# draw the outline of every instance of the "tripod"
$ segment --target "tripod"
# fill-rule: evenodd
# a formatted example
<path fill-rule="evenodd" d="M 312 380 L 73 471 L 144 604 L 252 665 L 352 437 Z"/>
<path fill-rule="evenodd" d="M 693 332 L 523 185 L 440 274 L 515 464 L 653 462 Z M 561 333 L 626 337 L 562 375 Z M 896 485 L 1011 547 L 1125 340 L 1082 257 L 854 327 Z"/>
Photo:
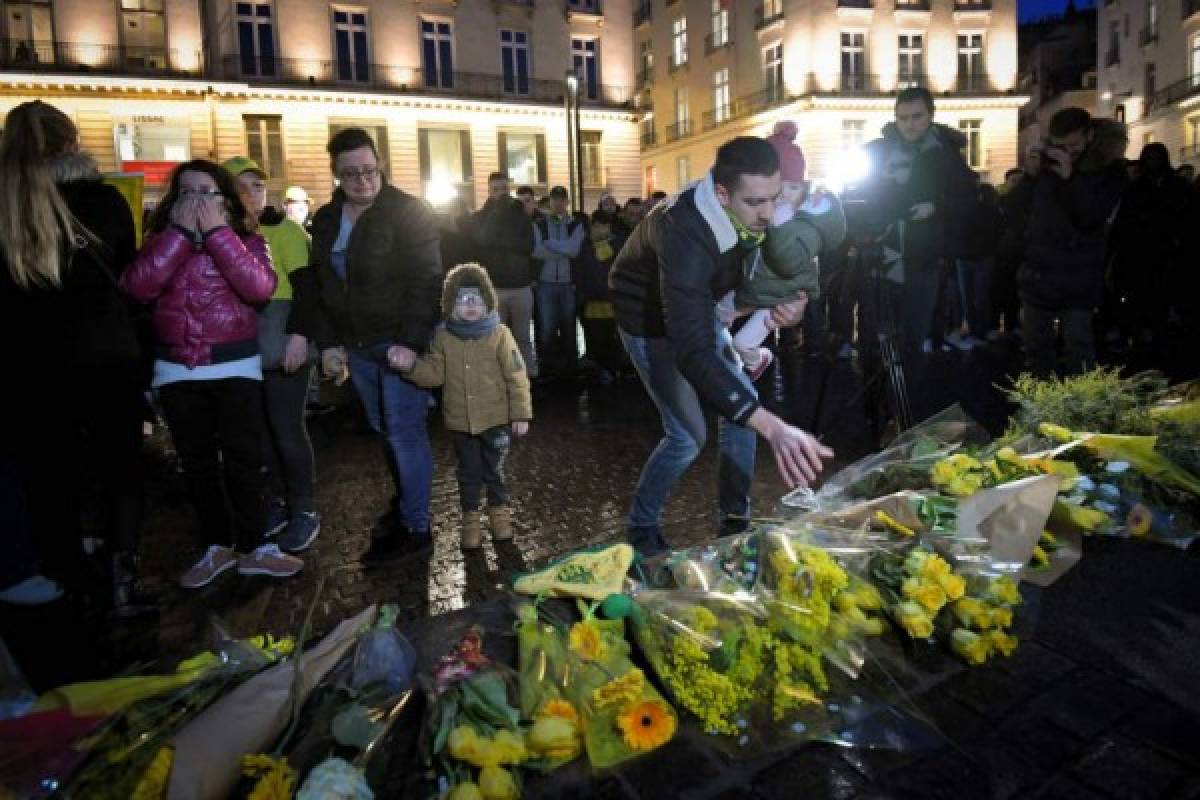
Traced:
<path fill-rule="evenodd" d="M 846 269 L 853 269 L 858 273 L 861 285 L 869 284 L 869 293 L 864 292 L 859 305 L 859 327 L 862 358 L 863 388 L 844 408 L 849 410 L 862 401 L 874 442 L 878 442 L 888 419 L 894 419 L 899 432 L 913 426 L 912 412 L 901 351 L 896 344 L 897 337 L 894 301 L 885 276 L 880 236 L 856 245 L 852 262 L 846 264 Z M 828 368 L 822 376 L 811 429 L 815 433 L 824 432 L 837 427 L 831 424 L 823 431 L 817 431 L 828 388 Z M 839 422 L 845 411 L 833 421 Z"/>

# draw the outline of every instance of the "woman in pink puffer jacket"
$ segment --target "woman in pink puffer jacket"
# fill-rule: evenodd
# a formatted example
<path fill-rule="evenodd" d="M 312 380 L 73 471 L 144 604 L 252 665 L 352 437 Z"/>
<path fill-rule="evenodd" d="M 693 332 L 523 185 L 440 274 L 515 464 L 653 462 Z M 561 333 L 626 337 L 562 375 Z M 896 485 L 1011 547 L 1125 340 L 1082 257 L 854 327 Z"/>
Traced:
<path fill-rule="evenodd" d="M 277 283 L 265 242 L 257 233 L 228 173 L 210 161 L 198 160 L 182 164 L 173 172 L 167 194 L 151 218 L 147 240 L 134 262 L 121 276 L 121 286 L 137 301 L 151 304 L 158 344 L 152 386 L 157 388 L 201 525 L 206 552 L 179 580 L 185 588 L 200 588 L 234 566 L 242 574 L 287 577 L 301 570 L 303 562 L 264 542 L 266 508 L 262 469 L 261 360 L 258 347 L 255 306 L 268 302 Z"/>

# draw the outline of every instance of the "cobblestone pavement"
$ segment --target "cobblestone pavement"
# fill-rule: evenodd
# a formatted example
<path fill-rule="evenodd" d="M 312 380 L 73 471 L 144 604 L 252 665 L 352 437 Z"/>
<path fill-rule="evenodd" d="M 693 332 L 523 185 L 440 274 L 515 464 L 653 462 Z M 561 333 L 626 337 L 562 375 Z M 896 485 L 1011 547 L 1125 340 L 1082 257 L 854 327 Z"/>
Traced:
<path fill-rule="evenodd" d="M 919 700 L 921 709 L 946 735 L 941 745 L 909 754 L 815 745 L 753 761 L 733 760 L 689 728 L 665 752 L 597 777 L 573 770 L 527 787 L 530 796 L 640 798 L 946 797 L 1200 798 L 1200 671 L 1200 558 L 1135 542 L 1090 542 L 1082 564 L 1048 591 L 1030 594 L 1036 629 L 1011 660 L 956 674 Z M 458 630 L 488 612 L 502 617 L 503 588 L 512 575 L 572 549 L 621 539 L 625 510 L 640 468 L 659 436 L 656 417 L 636 379 L 603 387 L 552 385 L 536 387 L 534 429 L 514 449 L 508 467 L 516 516 L 516 539 L 465 556 L 458 548 L 459 521 L 452 451 L 439 425 L 434 427 L 433 523 L 436 545 L 428 564 L 411 559 L 392 567 L 366 569 L 358 562 L 373 524 L 390 499 L 391 486 L 377 439 L 365 430 L 348 391 L 337 397 L 339 411 L 311 422 L 319 473 L 317 504 L 324 526 L 300 577 L 277 582 L 230 575 L 202 592 L 184 593 L 173 581 L 197 554 L 190 530 L 194 522 L 163 433 L 148 445 L 158 459 L 142 549 L 149 583 L 160 597 L 160 618 L 91 632 L 91 636 L 126 641 L 125 657 L 183 653 L 202 643 L 214 614 L 239 635 L 259 630 L 295 634 L 320 584 L 313 631 L 319 633 L 371 602 L 398 602 L 410 636 L 426 658 L 434 658 Z M 667 537 L 676 548 L 703 542 L 715 534 L 715 455 L 710 445 L 673 495 L 665 520 Z M 832 365 L 819 428 L 844 462 L 871 449 L 856 395 L 861 381 L 848 365 Z M 987 388 L 997 377 L 996 365 L 978 357 L 963 359 L 964 405 L 993 429 L 1003 417 L 1003 406 Z M 810 426 L 822 375 L 812 363 L 783 381 L 786 416 Z M 761 451 L 754 494 L 756 513 L 769 515 L 782 491 L 769 453 Z M 62 661 L 80 653 L 44 637 L 32 640 Z M 62 618 L 33 619 L 26 626 L 64 625 Z M 401 780 L 386 796 L 411 796 Z M 98 672 L 107 667 L 97 655 L 89 665 Z"/>

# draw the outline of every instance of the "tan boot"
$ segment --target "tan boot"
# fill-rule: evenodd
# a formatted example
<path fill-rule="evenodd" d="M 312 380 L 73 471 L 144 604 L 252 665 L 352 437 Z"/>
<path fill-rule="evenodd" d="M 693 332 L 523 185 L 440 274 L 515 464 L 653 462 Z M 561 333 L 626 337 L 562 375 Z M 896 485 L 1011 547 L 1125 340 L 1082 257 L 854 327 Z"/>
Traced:
<path fill-rule="evenodd" d="M 496 506 L 488 509 L 493 541 L 507 541 L 513 539 L 512 516 L 512 511 L 510 507 L 504 506 Z"/>
<path fill-rule="evenodd" d="M 461 538 L 461 549 L 465 551 L 480 549 L 482 541 L 482 515 L 477 511 L 464 511 L 463 516 Z"/>

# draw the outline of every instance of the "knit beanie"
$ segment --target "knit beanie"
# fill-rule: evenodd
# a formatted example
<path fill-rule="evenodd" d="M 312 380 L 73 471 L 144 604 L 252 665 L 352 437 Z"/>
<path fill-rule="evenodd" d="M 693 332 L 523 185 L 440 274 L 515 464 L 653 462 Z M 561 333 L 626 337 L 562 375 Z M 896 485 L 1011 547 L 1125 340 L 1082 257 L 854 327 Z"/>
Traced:
<path fill-rule="evenodd" d="M 805 160 L 802 151 L 794 142 L 798 129 L 795 123 L 790 120 L 782 120 L 777 122 L 771 135 L 766 139 L 776 151 L 780 163 L 781 179 L 785 181 L 800 182 L 805 179 Z"/>

